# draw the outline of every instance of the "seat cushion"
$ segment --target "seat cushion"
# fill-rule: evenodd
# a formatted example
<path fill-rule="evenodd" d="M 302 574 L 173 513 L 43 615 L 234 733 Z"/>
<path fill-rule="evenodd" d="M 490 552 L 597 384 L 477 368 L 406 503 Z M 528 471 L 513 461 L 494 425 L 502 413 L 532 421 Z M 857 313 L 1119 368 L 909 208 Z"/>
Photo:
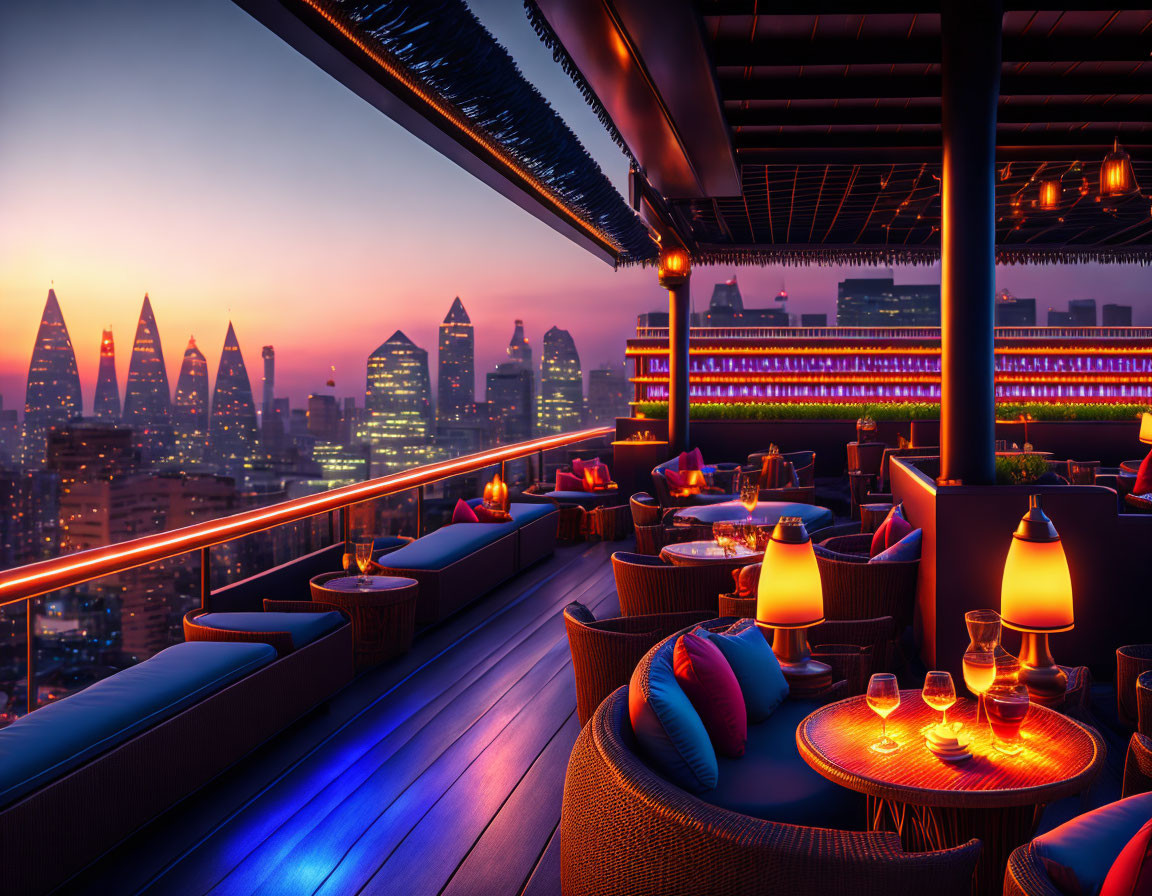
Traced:
<path fill-rule="evenodd" d="M 1047 868 L 1050 877 L 1064 892 L 1072 892 L 1077 888 L 1084 894 L 1098 894 L 1111 868 L 1124 847 L 1152 816 L 1152 791 L 1108 804 L 1074 818 L 1035 839 L 1033 845 Z"/>
<path fill-rule="evenodd" d="M 543 518 L 555 512 L 554 507 L 550 504 L 511 503 L 509 509 L 513 522 L 519 527 Z"/>
<path fill-rule="evenodd" d="M 1152 819 L 1143 825 L 1137 833 L 1124 847 L 1111 867 L 1100 891 L 1100 896 L 1152 896 Z"/>
<path fill-rule="evenodd" d="M 747 714 L 741 689 L 728 662 L 715 644 L 693 633 L 686 633 L 677 639 L 673 655 L 673 665 L 675 678 L 699 715 L 718 755 L 738 757 L 744 754 L 747 731 Z"/>
<path fill-rule="evenodd" d="M 47 705 L 0 730 L 0 805 L 5 805 L 55 779 L 276 659 L 276 650 L 266 644 L 191 642 L 171 646 L 149 659 L 95 683 L 76 694 Z"/>
<path fill-rule="evenodd" d="M 817 773 L 800 757 L 796 744 L 796 730 L 803 718 L 820 706 L 814 701 L 789 699 L 784 701 L 766 721 L 749 726 L 744 757 L 736 759 L 717 757 L 718 783 L 714 789 L 700 794 L 700 799 L 733 811 L 767 820 L 792 824 L 843 829 L 859 829 L 864 819 L 863 797 L 830 781 Z"/>
<path fill-rule="evenodd" d="M 337 612 L 300 613 L 292 612 L 229 612 L 206 614 L 196 617 L 195 622 L 200 625 L 227 631 L 246 632 L 287 632 L 291 637 L 293 647 L 297 649 L 319 638 L 343 624 L 345 617 Z"/>
<path fill-rule="evenodd" d="M 386 556 L 384 564 L 387 568 L 398 569 L 439 570 L 469 556 L 503 537 L 516 531 L 517 523 L 513 521 L 505 523 L 462 523 L 446 526 L 425 535 L 406 546 Z"/>
<path fill-rule="evenodd" d="M 731 632 L 711 632 L 704 629 L 696 630 L 705 638 L 715 643 L 731 668 L 741 689 L 749 722 L 755 725 L 764 721 L 789 697 L 789 687 L 778 662 L 763 634 L 754 623 L 736 624 Z"/>

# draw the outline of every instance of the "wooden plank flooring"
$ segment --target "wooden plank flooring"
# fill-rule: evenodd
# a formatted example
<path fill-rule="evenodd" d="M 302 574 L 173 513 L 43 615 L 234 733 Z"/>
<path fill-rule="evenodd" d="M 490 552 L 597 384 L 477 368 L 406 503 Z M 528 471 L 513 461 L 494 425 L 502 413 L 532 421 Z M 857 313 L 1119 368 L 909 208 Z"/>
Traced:
<path fill-rule="evenodd" d="M 579 726 L 575 713 L 575 690 L 561 610 L 569 601 L 580 600 L 601 617 L 619 613 L 608 557 L 617 544 L 568 546 L 447 622 L 424 633 L 404 659 L 359 678 L 324 710 L 313 714 L 105 857 L 66 888 L 67 893 L 230 896 L 300 894 L 519 894 L 554 896 L 559 893 L 558 826 L 564 772 Z"/>

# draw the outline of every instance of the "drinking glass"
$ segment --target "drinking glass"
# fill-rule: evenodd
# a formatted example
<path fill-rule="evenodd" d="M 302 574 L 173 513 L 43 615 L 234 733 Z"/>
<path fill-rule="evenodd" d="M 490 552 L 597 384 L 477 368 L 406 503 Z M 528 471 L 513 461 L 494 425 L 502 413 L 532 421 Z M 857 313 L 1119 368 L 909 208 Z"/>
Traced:
<path fill-rule="evenodd" d="M 1015 755 L 1024 747 L 1020 732 L 1021 726 L 1029 710 L 1030 700 L 1026 686 L 1017 683 L 1011 685 L 994 687 L 984 697 L 985 712 L 993 735 L 993 742 L 996 749 L 1008 755 Z"/>
<path fill-rule="evenodd" d="M 753 514 L 759 501 L 759 481 L 756 477 L 749 475 L 742 480 L 740 490 L 740 502 L 748 514 L 748 521 L 754 520 Z"/>
<path fill-rule="evenodd" d="M 947 709 L 954 705 L 957 699 L 953 679 L 948 671 L 931 671 L 926 674 L 922 695 L 925 704 L 932 708 L 942 712 L 941 724 L 947 727 L 946 713 Z"/>
<path fill-rule="evenodd" d="M 713 523 L 712 530 L 714 542 L 721 548 L 726 557 L 733 553 L 736 545 L 736 528 L 734 524 L 730 522 L 717 522 Z"/>
<path fill-rule="evenodd" d="M 360 590 L 366 590 L 369 583 L 366 574 L 369 567 L 372 561 L 373 544 L 373 540 L 364 540 L 355 542 L 355 560 L 360 571 L 360 575 L 358 579 L 358 586 Z"/>
<path fill-rule="evenodd" d="M 900 745 L 888 736 L 886 730 L 886 719 L 900 704 L 900 691 L 895 675 L 888 673 L 876 673 L 871 676 L 867 687 L 866 700 L 869 707 L 882 718 L 882 737 L 871 744 L 870 749 L 876 752 L 888 754 L 898 750 Z"/>
<path fill-rule="evenodd" d="M 962 664 L 964 681 L 969 690 L 977 697 L 976 724 L 979 725 L 981 708 L 984 694 L 991 686 L 995 678 L 996 671 L 995 656 L 993 650 L 981 650 L 969 649 L 964 655 Z"/>

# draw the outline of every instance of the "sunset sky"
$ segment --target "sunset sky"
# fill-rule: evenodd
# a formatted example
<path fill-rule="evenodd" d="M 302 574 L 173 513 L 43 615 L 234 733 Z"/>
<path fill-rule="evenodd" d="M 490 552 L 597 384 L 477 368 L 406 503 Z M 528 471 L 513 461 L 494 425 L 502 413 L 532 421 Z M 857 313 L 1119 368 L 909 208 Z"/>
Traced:
<path fill-rule="evenodd" d="M 0 353 L 0 392 L 7 407 L 22 406 L 28 362 L 47 289 L 54 284 L 77 351 L 87 408 L 91 408 L 101 327 L 114 328 L 122 389 L 142 295 L 150 292 L 173 382 L 188 335 L 194 333 L 214 375 L 228 320 L 233 321 L 257 391 L 261 345 L 277 347 L 279 392 L 298 402 L 336 371 L 338 395 L 363 394 L 366 356 L 398 328 L 429 350 L 435 377 L 435 330 L 456 295 L 460 295 L 476 326 L 478 397 L 483 398 L 483 373 L 503 358 L 514 318 L 523 317 L 537 357 L 543 332 L 553 324 L 571 330 L 586 369 L 620 357 L 637 314 L 666 303 L 651 270 L 614 271 L 439 156 L 315 67 L 228 0 L 40 0 L 33 4 L 0 4 L 0 304 L 5 314 Z M 472 7 L 564 116 L 618 187 L 625 190 L 627 163 L 527 23 L 520 0 L 472 0 Z M 1134 304 L 1136 323 L 1152 324 L 1152 271 L 1137 266 L 1081 266 L 999 269 L 998 284 L 1047 308 L 1078 297 Z M 743 268 L 736 272 L 747 303 L 762 306 L 784 282 L 798 311 L 833 311 L 836 281 L 867 269 Z M 697 308 L 706 305 L 712 284 L 735 272 L 717 268 L 697 270 L 692 287 Z M 897 280 L 938 282 L 939 269 L 896 269 Z"/>

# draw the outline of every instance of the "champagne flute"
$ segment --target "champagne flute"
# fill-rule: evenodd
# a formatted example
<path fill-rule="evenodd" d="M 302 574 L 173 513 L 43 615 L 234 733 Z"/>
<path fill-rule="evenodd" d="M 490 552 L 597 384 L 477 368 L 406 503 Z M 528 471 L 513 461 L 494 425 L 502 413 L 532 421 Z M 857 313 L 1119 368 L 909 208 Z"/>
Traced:
<path fill-rule="evenodd" d="M 976 724 L 979 724 L 984 693 L 989 689 L 995 680 L 996 671 L 994 651 L 988 650 L 970 650 L 964 654 L 962 665 L 964 681 L 969 690 L 977 697 Z"/>
<path fill-rule="evenodd" d="M 355 542 L 355 559 L 360 572 L 358 583 L 359 590 L 366 590 L 369 583 L 366 574 L 369 567 L 372 561 L 372 554 L 374 545 L 372 540 L 363 540 Z"/>
<path fill-rule="evenodd" d="M 744 477 L 741 483 L 740 496 L 740 501 L 744 508 L 748 514 L 748 521 L 752 522 L 754 518 L 753 513 L 757 506 L 759 499 L 759 483 L 758 479 L 751 475 Z"/>
<path fill-rule="evenodd" d="M 866 700 L 869 707 L 881 717 L 882 725 L 882 737 L 871 744 L 870 749 L 875 752 L 887 754 L 898 750 L 900 745 L 887 735 L 886 726 L 887 717 L 900 706 L 900 691 L 895 675 L 888 673 L 876 673 L 871 676 L 867 687 Z"/>
<path fill-rule="evenodd" d="M 923 688 L 922 695 L 925 704 L 932 708 L 942 712 L 941 724 L 947 728 L 946 712 L 948 708 L 954 705 L 957 699 L 953 679 L 948 671 L 929 671 L 926 676 Z"/>

